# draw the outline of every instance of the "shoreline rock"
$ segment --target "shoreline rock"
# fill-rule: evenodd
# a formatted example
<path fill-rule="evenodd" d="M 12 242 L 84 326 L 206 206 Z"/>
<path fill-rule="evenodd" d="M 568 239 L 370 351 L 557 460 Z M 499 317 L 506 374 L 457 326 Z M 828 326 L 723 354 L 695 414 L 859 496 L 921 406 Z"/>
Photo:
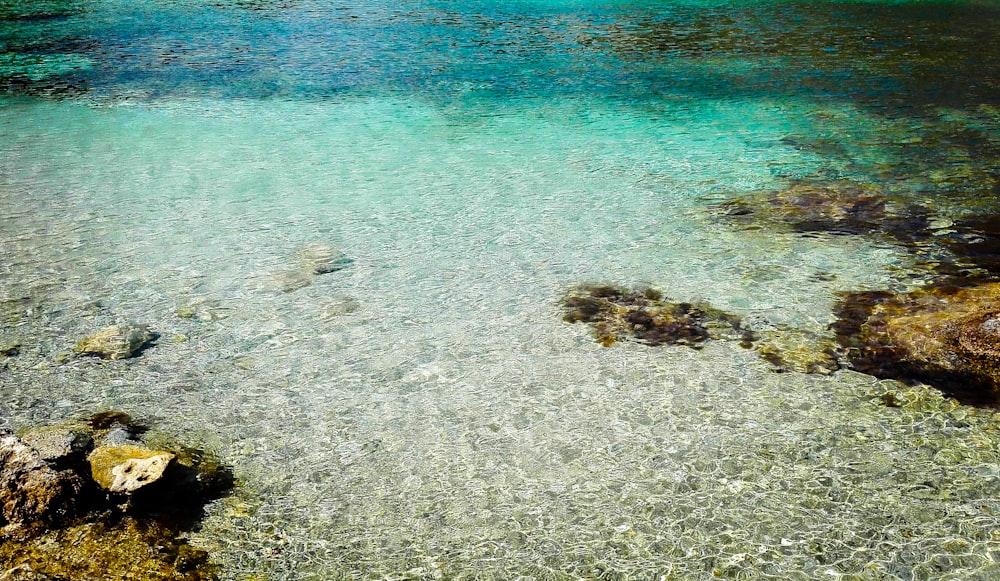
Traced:
<path fill-rule="evenodd" d="M 10 432 L 0 432 L 0 515 L 3 527 L 0 531 L 3 535 L 24 536 L 32 534 L 35 530 L 59 523 L 73 517 L 77 513 L 79 499 L 86 485 L 82 477 L 70 470 L 57 470 L 42 459 L 41 455 Z"/>

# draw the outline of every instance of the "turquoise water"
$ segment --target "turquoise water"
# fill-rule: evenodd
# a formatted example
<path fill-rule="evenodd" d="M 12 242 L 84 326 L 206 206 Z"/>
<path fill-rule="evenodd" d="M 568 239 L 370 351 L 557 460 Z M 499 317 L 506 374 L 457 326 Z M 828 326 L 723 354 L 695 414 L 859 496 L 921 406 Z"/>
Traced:
<path fill-rule="evenodd" d="M 785 326 L 827 338 L 837 292 L 913 288 L 932 279 L 921 254 L 891 238 L 739 228 L 719 218 L 718 203 L 795 180 L 855 180 L 927 208 L 935 225 L 996 212 L 1000 135 L 1000 8 L 991 2 L 362 2 L 185 2 L 0 2 L 0 340 L 18 340 L 23 353 L 0 362 L 0 419 L 11 428 L 120 408 L 227 460 L 241 480 L 241 493 L 214 505 L 192 542 L 211 551 L 227 579 L 848 579 L 988 579 L 1000 576 L 1000 419 L 990 410 L 958 404 L 925 387 L 905 388 L 844 369 L 830 376 L 775 372 L 753 352 L 721 341 L 697 350 L 623 343 L 601 348 L 585 326 L 563 323 L 559 300 L 571 287 L 594 282 L 655 286 L 674 300 L 703 301 L 742 316 L 755 331 Z M 80 337 L 123 319 L 149 324 L 161 338 L 138 358 L 111 362 L 60 358 Z M 314 242 L 336 247 L 354 262 L 313 279 L 297 274 L 296 253 Z M 885 408 L 880 394 L 900 388 L 923 404 Z"/>

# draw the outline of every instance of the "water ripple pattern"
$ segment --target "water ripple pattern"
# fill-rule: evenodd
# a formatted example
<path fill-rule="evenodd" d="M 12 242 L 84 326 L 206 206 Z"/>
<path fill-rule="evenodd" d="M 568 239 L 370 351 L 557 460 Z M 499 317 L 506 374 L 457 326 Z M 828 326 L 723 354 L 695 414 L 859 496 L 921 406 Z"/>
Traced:
<path fill-rule="evenodd" d="M 19 342 L 20 354 L 0 357 L 0 426 L 16 428 L 121 408 L 225 459 L 241 481 L 238 495 L 215 503 L 191 542 L 211 552 L 225 580 L 360 579 L 991 579 L 1000 577 L 1000 415 L 956 402 L 925 386 L 908 386 L 843 369 L 827 376 L 780 372 L 736 343 L 710 342 L 701 350 L 626 342 L 600 347 L 585 326 L 563 322 L 559 298 L 585 282 L 656 287 L 673 301 L 707 302 L 741 317 L 754 329 L 792 328 L 829 338 L 834 302 L 846 291 L 916 288 L 928 281 L 935 250 L 887 237 L 734 227 L 717 210 L 726 201 L 808 180 L 859 182 L 926 209 L 935 225 L 997 212 L 1000 187 L 1000 9 L 992 2 L 537 0 L 364 0 L 3 0 L 0 11 L 0 343 Z M 160 338 L 138 357 L 115 362 L 66 356 L 79 338 L 121 320 L 148 324 Z M 309 247 L 345 257 L 331 273 L 302 272 L 299 256 Z"/>

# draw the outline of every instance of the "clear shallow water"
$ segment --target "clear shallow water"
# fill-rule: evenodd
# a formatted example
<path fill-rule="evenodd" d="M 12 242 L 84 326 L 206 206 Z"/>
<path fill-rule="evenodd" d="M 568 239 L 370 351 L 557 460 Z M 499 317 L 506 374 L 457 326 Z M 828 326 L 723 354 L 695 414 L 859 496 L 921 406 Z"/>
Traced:
<path fill-rule="evenodd" d="M 234 579 L 431 578 L 887 578 L 991 578 L 997 575 L 998 424 L 993 413 L 934 398 L 923 410 L 886 408 L 878 396 L 896 385 L 845 370 L 829 377 L 774 373 L 754 353 L 723 342 L 702 349 L 596 345 L 585 326 L 563 323 L 558 300 L 584 281 L 653 285 L 675 300 L 703 300 L 742 316 L 759 329 L 782 323 L 825 335 L 837 291 L 918 286 L 927 277 L 904 247 L 876 238 L 747 231 L 719 221 L 714 204 L 752 190 L 782 186 L 790 179 L 854 178 L 928 206 L 943 220 L 994 210 L 998 151 L 996 8 L 989 4 L 479 3 L 420 2 L 411 4 L 106 2 L 3 5 L 1 82 L 7 93 L 0 108 L 0 292 L 5 336 L 22 341 L 23 354 L 4 361 L 2 418 L 13 427 L 111 408 L 122 409 L 223 456 L 244 482 L 241 495 L 218 504 L 195 537 Z M 148 323 L 162 338 L 139 359 L 57 361 L 81 336 L 121 319 Z M 313 241 L 338 246 L 354 263 L 288 293 L 296 252 Z"/>

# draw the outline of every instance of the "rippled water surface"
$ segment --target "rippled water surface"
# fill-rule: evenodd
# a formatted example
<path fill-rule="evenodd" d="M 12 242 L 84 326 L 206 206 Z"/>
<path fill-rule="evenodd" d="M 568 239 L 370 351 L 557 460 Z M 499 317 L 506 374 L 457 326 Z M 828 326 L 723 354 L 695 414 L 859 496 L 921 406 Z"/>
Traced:
<path fill-rule="evenodd" d="M 210 551 L 226 579 L 996 579 L 1000 572 L 1000 419 L 991 408 L 961 404 L 923 386 L 907 387 L 844 369 L 830 375 L 777 372 L 753 351 L 721 340 L 696 349 L 625 342 L 602 348 L 585 325 L 563 322 L 560 298 L 582 283 L 652 285 L 674 300 L 704 302 L 739 316 L 754 330 L 793 329 L 820 340 L 828 337 L 838 292 L 915 288 L 936 276 L 929 265 L 958 260 L 926 239 L 914 248 L 906 238 L 740 226 L 724 219 L 719 205 L 749 193 L 811 181 L 858 183 L 925 210 L 935 236 L 957 236 L 949 226 L 1000 211 L 1000 6 L 993 2 L 399 1 L 0 0 L 0 342 L 20 342 L 21 354 L 0 359 L 0 421 L 13 428 L 118 408 L 225 459 L 240 478 L 240 493 L 215 504 L 192 542 Z M 160 336 L 140 357 L 119 361 L 64 357 L 78 339 L 119 320 L 146 323 Z M 316 243 L 338 248 L 350 262 L 337 272 L 304 277 L 295 256 Z M 887 408 L 882 394 L 901 391 L 920 405 Z"/>

